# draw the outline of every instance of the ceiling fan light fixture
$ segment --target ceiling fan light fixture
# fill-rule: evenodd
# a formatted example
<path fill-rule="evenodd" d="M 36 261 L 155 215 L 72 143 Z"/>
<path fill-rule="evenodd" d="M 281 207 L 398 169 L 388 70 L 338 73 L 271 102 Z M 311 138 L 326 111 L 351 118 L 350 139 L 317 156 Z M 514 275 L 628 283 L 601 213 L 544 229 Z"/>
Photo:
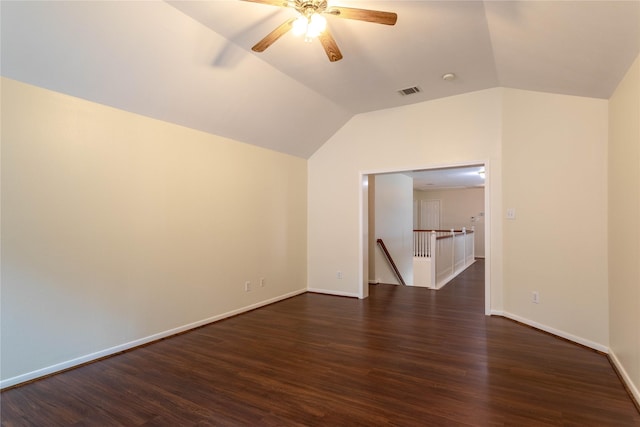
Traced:
<path fill-rule="evenodd" d="M 306 34 L 308 26 L 308 22 L 307 18 L 301 15 L 292 23 L 292 34 L 296 36 L 300 36 L 304 34 Z"/>
<path fill-rule="evenodd" d="M 305 41 L 310 41 L 324 32 L 326 28 L 326 19 L 322 16 L 314 13 L 308 17 L 301 15 L 292 23 L 292 33 L 296 36 L 305 36 Z"/>
<path fill-rule="evenodd" d="M 325 18 L 319 14 L 313 13 L 309 19 L 309 23 L 306 35 L 308 37 L 313 38 L 317 37 L 325 31 L 327 23 Z"/>

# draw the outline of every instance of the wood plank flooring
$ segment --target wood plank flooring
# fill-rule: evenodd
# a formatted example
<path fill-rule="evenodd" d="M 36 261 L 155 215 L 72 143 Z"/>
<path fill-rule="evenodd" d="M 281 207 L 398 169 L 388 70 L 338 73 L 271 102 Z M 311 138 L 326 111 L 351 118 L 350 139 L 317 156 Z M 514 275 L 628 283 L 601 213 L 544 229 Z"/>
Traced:
<path fill-rule="evenodd" d="M 370 286 L 370 298 L 363 300 L 308 293 L 165 340 L 17 388 L 0 394 L 2 426 L 373 426 L 640 426 L 640 416 L 605 356 L 503 318 L 483 316 L 484 266 L 481 260 L 440 291 L 387 285 Z"/>

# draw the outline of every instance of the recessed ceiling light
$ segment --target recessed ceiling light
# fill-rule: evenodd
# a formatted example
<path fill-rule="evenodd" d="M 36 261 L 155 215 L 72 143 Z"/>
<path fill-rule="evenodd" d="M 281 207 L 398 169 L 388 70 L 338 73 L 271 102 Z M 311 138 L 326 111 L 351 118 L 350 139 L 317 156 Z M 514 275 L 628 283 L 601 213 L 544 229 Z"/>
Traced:
<path fill-rule="evenodd" d="M 456 77 L 457 76 L 453 73 L 447 73 L 442 76 L 442 78 L 443 80 L 448 81 L 454 80 Z"/>

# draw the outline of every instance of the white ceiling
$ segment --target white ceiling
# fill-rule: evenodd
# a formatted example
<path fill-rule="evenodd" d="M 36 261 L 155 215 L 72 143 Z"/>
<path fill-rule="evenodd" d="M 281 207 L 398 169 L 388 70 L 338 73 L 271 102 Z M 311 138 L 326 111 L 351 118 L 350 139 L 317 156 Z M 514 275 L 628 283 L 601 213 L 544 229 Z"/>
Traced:
<path fill-rule="evenodd" d="M 206 1 L 0 2 L 1 30 L 1 71 L 4 76 L 129 111 L 305 158 L 312 154 L 355 114 L 500 86 L 607 99 L 637 55 L 640 47 L 640 1 L 404 1 L 334 0 L 335 4 L 397 12 L 399 21 L 393 27 L 328 16 L 329 25 L 345 59 L 330 64 L 318 42 L 306 43 L 288 33 L 262 54 L 251 52 L 250 47 L 294 13 L 289 9 L 235 0 Z M 402 98 L 397 90 L 418 85 L 423 92 Z M 440 77 L 453 71 L 459 78 L 446 82 Z"/>
<path fill-rule="evenodd" d="M 455 167 L 406 172 L 403 173 L 412 178 L 414 190 L 423 191 L 431 191 L 447 189 L 455 189 L 484 187 L 485 183 L 485 177 L 478 172 L 485 170 L 484 166 L 467 166 L 463 167 Z"/>

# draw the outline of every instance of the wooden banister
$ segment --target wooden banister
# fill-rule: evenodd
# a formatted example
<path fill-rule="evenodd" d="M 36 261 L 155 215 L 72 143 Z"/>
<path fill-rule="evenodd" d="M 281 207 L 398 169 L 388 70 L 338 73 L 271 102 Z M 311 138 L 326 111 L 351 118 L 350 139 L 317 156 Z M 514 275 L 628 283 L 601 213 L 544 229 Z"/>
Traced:
<path fill-rule="evenodd" d="M 433 233 L 431 232 L 440 233 L 445 233 L 447 234 L 442 234 L 436 237 L 437 240 L 439 240 L 451 238 L 456 235 L 473 233 L 474 231 L 473 229 L 457 230 L 431 230 L 415 229 L 412 231 L 416 232 Z"/>
<path fill-rule="evenodd" d="M 416 229 L 412 230 L 415 232 L 427 232 L 446 233 L 451 233 L 453 231 L 452 230 L 436 230 Z M 466 229 L 466 234 L 472 233 L 475 231 L 471 229 Z M 463 233 L 464 231 L 460 229 L 461 230 L 453 230 L 456 233 Z"/>
<path fill-rule="evenodd" d="M 398 279 L 402 285 L 406 286 L 406 284 L 401 274 L 391 256 L 384 243 L 382 239 L 377 239 L 377 242 L 379 246 L 380 246 L 384 253 Z"/>

